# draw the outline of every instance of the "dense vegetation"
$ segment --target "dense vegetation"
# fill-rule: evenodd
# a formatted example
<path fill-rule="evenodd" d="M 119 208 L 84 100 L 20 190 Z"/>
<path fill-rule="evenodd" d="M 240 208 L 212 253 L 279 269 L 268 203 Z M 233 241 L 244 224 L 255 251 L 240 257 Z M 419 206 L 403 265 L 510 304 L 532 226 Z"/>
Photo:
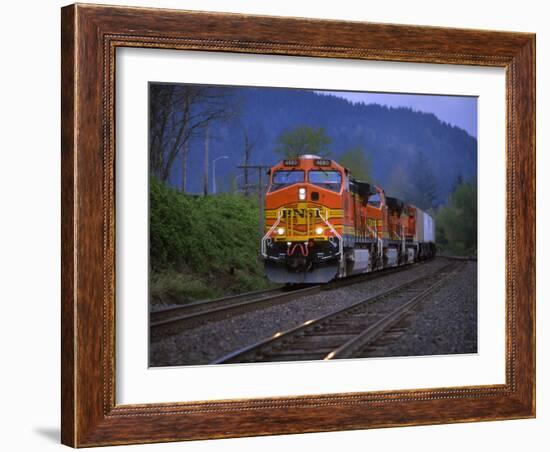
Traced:
<path fill-rule="evenodd" d="M 225 194 L 214 196 L 201 197 L 185 194 L 160 182 L 155 178 L 150 179 L 150 293 L 152 303 L 181 303 L 192 300 L 210 298 L 264 288 L 269 284 L 263 275 L 263 267 L 258 258 L 259 230 L 259 214 L 256 200 L 239 195 Z"/>
<path fill-rule="evenodd" d="M 451 195 L 447 206 L 440 208 L 437 212 L 435 217 L 436 223 L 436 241 L 440 250 L 446 253 L 455 255 L 472 256 L 477 254 L 477 189 L 475 183 L 469 183 L 459 182 Z"/>

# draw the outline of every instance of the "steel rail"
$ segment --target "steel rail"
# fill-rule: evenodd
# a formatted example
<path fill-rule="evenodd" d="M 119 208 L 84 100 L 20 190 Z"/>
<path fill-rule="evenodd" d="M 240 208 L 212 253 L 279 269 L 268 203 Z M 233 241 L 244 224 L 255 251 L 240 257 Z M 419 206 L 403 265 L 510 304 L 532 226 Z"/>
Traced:
<path fill-rule="evenodd" d="M 322 290 L 332 290 L 350 285 L 362 283 L 405 270 L 417 265 L 421 265 L 425 262 L 420 262 L 382 269 L 367 273 L 355 275 L 345 278 L 332 281 L 327 284 L 293 288 L 285 287 L 255 291 L 212 300 L 195 302 L 179 306 L 173 306 L 150 312 L 150 331 L 151 337 L 159 337 L 177 333 L 182 330 L 199 326 L 209 321 L 215 321 L 225 319 L 233 316 L 284 303 L 302 297 L 315 294 Z"/>
<path fill-rule="evenodd" d="M 391 288 L 381 293 L 356 302 L 351 305 L 315 319 L 309 320 L 298 326 L 285 331 L 279 332 L 270 337 L 228 354 L 211 363 L 216 364 L 269 361 L 269 359 L 263 360 L 257 357 L 271 355 L 274 360 L 280 360 L 281 355 L 286 356 L 293 356 L 296 361 L 301 357 L 317 355 L 317 359 L 331 359 L 343 357 L 347 357 L 347 349 L 358 346 L 363 343 L 361 339 L 369 340 L 369 333 L 365 333 L 365 328 L 370 328 L 370 322 L 358 332 L 351 332 L 346 326 L 346 318 L 361 317 L 359 311 L 369 305 L 404 293 L 408 290 L 415 290 L 415 285 L 424 284 L 431 282 L 441 274 L 461 264 L 457 262 L 451 262 L 432 274 L 423 276 Z M 322 347 L 315 349 L 308 349 L 304 347 L 293 350 L 291 345 L 300 338 L 304 338 L 306 333 L 319 338 L 324 336 L 339 343 L 324 352 Z M 411 308 L 443 282 L 438 280 L 422 290 L 413 293 L 413 298 L 408 298 L 406 303 L 401 303 L 399 308 L 403 313 L 408 312 Z M 397 319 L 397 310 L 387 317 L 386 322 L 380 322 L 371 332 L 377 335 L 384 330 L 384 324 L 394 324 L 393 320 Z M 331 323 L 335 324 L 341 320 L 345 325 L 330 329 Z M 376 324 L 381 316 L 379 314 L 372 327 Z M 277 346 L 280 350 L 276 351 Z"/>
<path fill-rule="evenodd" d="M 471 261 L 477 261 L 477 256 L 463 256 L 447 255 L 439 254 L 435 257 L 439 257 L 448 259 L 452 260 Z"/>
<path fill-rule="evenodd" d="M 421 292 L 404 304 L 383 317 L 373 324 L 369 326 L 361 333 L 354 337 L 337 349 L 327 355 L 324 359 L 326 360 L 342 358 L 351 358 L 355 356 L 358 351 L 373 343 L 382 336 L 392 327 L 410 313 L 417 305 L 438 288 L 457 271 L 455 267 L 453 270 Z"/>
<path fill-rule="evenodd" d="M 239 298 L 231 304 L 221 306 L 216 303 L 209 309 L 201 310 L 197 312 L 179 315 L 150 323 L 150 332 L 152 337 L 157 337 L 171 334 L 175 334 L 182 329 L 190 328 L 201 325 L 208 321 L 219 320 L 227 318 L 243 313 L 271 306 L 282 304 L 297 298 L 317 293 L 321 290 L 321 286 L 310 286 L 312 287 L 300 288 L 295 290 L 281 291 L 272 295 L 243 300 Z M 208 302 L 206 304 L 212 305 L 212 302 Z"/>
<path fill-rule="evenodd" d="M 214 299 L 195 301 L 185 304 L 166 307 L 150 312 L 150 320 L 153 323 L 168 319 L 200 312 L 210 310 L 215 307 L 227 306 L 251 299 L 255 299 L 268 296 L 282 292 L 286 288 L 282 287 L 265 289 L 247 292 Z"/>

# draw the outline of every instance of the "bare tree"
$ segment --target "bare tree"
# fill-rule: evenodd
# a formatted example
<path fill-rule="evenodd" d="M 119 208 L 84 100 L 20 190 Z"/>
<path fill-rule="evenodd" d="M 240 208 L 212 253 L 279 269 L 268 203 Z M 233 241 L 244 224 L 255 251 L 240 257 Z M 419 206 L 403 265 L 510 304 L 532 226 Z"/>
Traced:
<path fill-rule="evenodd" d="M 209 128 L 207 124 L 206 128 L 204 140 L 204 156 L 203 160 L 204 164 L 203 179 L 203 193 L 205 196 L 208 195 L 209 177 L 208 179 L 209 171 L 209 145 L 210 143 Z"/>
<path fill-rule="evenodd" d="M 254 149 L 258 144 L 261 140 L 263 131 L 259 125 L 250 126 L 243 126 L 243 153 L 244 187 L 244 191 L 245 195 L 249 195 L 249 168 L 251 156 Z"/>
<path fill-rule="evenodd" d="M 174 114 L 174 103 L 172 99 L 174 89 L 174 85 L 163 85 L 151 84 L 150 88 L 149 137 L 150 157 L 149 161 L 150 171 L 159 177 L 162 169 L 163 153 L 164 143 L 167 138 L 167 131 L 169 122 Z"/>
<path fill-rule="evenodd" d="M 226 121 L 235 114 L 234 104 L 231 100 L 231 90 L 226 88 L 190 85 L 174 85 L 152 84 L 151 89 L 150 116 L 150 171 L 163 181 L 168 181 L 175 159 L 181 154 L 182 162 L 182 189 L 186 189 L 188 155 L 190 147 L 190 140 L 194 137 L 204 135 L 205 127 L 215 121 Z"/>
<path fill-rule="evenodd" d="M 182 166 L 181 168 L 182 170 L 181 189 L 182 193 L 187 191 L 187 168 L 188 164 L 189 146 L 189 141 L 186 141 L 183 147 L 182 154 L 181 162 Z"/>

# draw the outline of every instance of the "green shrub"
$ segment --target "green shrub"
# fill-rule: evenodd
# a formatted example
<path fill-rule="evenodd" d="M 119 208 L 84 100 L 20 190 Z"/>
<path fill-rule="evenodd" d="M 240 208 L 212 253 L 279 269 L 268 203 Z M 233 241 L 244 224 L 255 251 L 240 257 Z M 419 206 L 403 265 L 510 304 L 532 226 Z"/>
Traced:
<path fill-rule="evenodd" d="M 256 200 L 238 194 L 224 194 L 212 196 L 197 196 L 181 193 L 153 178 L 150 182 L 150 204 L 149 208 L 150 224 L 150 246 L 151 298 L 153 302 L 163 299 L 162 290 L 165 298 L 176 299 L 173 294 L 178 293 L 186 299 L 206 298 L 206 292 L 202 289 L 207 286 L 211 292 L 222 295 L 269 286 L 264 276 L 263 265 L 258 257 L 260 236 L 259 229 L 259 211 Z M 178 274 L 186 276 L 175 278 Z M 168 282 L 171 277 L 175 281 Z"/>

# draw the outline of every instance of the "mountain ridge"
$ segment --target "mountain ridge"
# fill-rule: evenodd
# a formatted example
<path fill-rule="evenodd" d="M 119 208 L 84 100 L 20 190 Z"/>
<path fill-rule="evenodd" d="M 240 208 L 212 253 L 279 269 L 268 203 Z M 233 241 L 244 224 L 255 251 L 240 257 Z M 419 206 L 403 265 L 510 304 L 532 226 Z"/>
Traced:
<path fill-rule="evenodd" d="M 300 126 L 323 127 L 330 138 L 331 158 L 337 160 L 348 149 L 359 147 L 364 149 L 370 163 L 370 179 L 394 196 L 406 198 L 408 185 L 423 175 L 412 170 L 420 152 L 425 155 L 437 182 L 437 204 L 445 203 L 458 178 L 468 181 L 475 180 L 477 171 L 477 139 L 462 129 L 444 122 L 432 113 L 420 112 L 407 107 L 390 107 L 378 104 L 355 103 L 343 98 L 300 89 L 247 87 L 243 88 L 230 88 L 234 100 L 239 107 L 239 113 L 232 120 L 211 125 L 210 161 L 219 156 L 229 156 L 216 164 L 216 178 L 218 191 L 229 191 L 240 171 L 237 167 L 244 162 L 244 132 L 254 133 L 258 136 L 257 145 L 253 148 L 249 164 L 271 165 L 282 159 L 275 151 L 279 134 Z M 195 137 L 190 144 L 188 176 L 189 180 L 188 191 L 198 193 L 202 191 L 202 173 L 204 166 L 204 137 Z M 172 185 L 179 186 L 181 179 L 181 165 L 176 161 L 169 180 Z"/>

